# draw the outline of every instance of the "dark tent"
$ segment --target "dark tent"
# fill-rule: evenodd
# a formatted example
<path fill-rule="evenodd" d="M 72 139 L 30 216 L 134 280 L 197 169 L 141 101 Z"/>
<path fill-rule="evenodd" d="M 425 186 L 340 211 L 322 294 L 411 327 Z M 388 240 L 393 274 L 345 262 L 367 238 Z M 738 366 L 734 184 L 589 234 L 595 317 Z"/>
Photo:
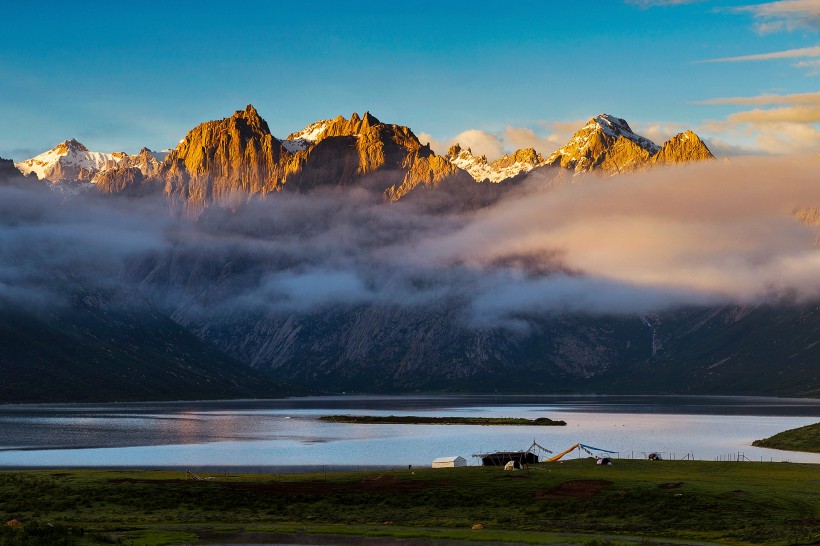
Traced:
<path fill-rule="evenodd" d="M 525 464 L 533 464 L 539 462 L 539 457 L 528 451 L 520 451 L 516 452 L 501 452 L 481 454 L 482 466 L 504 466 L 511 460 L 516 468 L 520 468 Z"/>

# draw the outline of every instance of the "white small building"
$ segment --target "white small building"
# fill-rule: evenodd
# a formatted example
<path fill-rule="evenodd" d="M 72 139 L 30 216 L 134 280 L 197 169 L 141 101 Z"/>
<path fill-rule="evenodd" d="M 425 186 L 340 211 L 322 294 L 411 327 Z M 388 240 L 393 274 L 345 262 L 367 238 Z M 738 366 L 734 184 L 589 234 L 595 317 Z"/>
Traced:
<path fill-rule="evenodd" d="M 467 460 L 460 456 L 451 456 L 449 457 L 443 457 L 432 460 L 432 468 L 442 468 L 463 467 L 467 465 Z"/>

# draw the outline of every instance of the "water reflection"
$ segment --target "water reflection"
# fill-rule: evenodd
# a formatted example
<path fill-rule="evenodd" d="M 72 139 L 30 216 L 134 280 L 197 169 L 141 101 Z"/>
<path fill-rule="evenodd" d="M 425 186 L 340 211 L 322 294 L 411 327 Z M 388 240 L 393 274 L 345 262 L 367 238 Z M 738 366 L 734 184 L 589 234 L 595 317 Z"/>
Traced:
<path fill-rule="evenodd" d="M 750 459 L 784 460 L 820 463 L 820 455 L 787 453 L 750 447 L 752 441 L 786 429 L 809 424 L 820 419 L 820 400 L 735 397 L 693 397 L 511 396 L 423 397 L 352 397 L 306 398 L 265 401 L 184 402 L 125 404 L 0 406 L 0 466 L 221 466 L 410 464 L 425 465 L 434 457 L 459 454 L 471 461 L 471 455 L 482 451 L 525 449 L 534 439 L 556 452 L 579 442 L 617 451 L 623 456 L 636 456 L 653 451 L 709 459 L 741 451 Z M 330 413 L 411 414 L 470 416 L 548 417 L 567 420 L 568 427 L 498 427 L 334 424 L 318 421 L 317 416 Z"/>

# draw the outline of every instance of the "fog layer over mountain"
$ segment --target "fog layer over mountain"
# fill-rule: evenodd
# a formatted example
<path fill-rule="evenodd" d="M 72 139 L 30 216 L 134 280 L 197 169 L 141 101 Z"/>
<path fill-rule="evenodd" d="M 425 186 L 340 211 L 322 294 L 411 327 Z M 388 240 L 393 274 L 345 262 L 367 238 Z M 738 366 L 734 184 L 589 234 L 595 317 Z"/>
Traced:
<path fill-rule="evenodd" d="M 133 199 L 86 194 L 64 197 L 30 181 L 0 186 L 0 299 L 44 309 L 65 303 L 72 286 L 123 288 L 140 293 L 161 309 L 196 317 L 246 309 L 274 313 L 315 312 L 332 308 L 379 304 L 412 308 L 456 308 L 466 325 L 527 328 L 520 315 L 569 311 L 596 314 L 642 313 L 688 304 L 756 303 L 770 299 L 808 300 L 820 297 L 820 227 L 796 220 L 794 209 L 820 207 L 817 159 L 774 159 L 768 158 L 664 168 L 615 178 L 580 176 L 545 189 L 543 175 L 533 175 L 498 203 L 473 212 L 431 213 L 429 199 L 386 204 L 363 189 L 323 189 L 304 194 L 286 192 L 248 201 L 238 198 L 232 208 L 209 208 L 195 220 L 173 218 L 162 197 Z"/>

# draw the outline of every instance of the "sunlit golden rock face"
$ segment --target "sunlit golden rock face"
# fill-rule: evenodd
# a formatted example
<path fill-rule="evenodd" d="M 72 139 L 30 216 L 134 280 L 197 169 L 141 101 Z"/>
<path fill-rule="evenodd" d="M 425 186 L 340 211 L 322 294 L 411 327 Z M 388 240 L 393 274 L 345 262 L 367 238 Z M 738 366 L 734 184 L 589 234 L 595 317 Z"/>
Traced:
<path fill-rule="evenodd" d="M 251 104 L 244 110 L 235 112 L 230 118 L 204 123 L 193 129 L 165 160 L 151 182 L 163 185 L 165 194 L 174 198 L 186 207 L 201 207 L 213 202 L 228 200 L 238 195 L 257 195 L 284 190 L 308 191 L 321 186 L 349 186 L 365 182 L 368 188 L 383 194 L 389 200 L 399 199 L 418 186 L 436 186 L 442 179 L 459 171 L 456 167 L 434 154 L 427 146 L 423 146 L 409 128 L 381 122 L 369 113 L 360 116 L 354 112 L 348 120 L 342 116 L 313 124 L 301 132 L 292 134 L 284 143 L 276 138 Z M 102 191 L 121 191 L 126 184 L 110 180 Z"/>
<path fill-rule="evenodd" d="M 544 158 L 533 148 L 525 148 L 517 150 L 512 155 L 505 155 L 492 163 L 493 166 L 499 169 L 506 168 L 516 164 L 523 164 L 538 165 L 544 162 Z"/>
<path fill-rule="evenodd" d="M 808 225 L 820 226 L 820 207 L 811 207 L 809 208 L 799 208 L 794 210 L 793 213 L 794 217 L 801 223 Z"/>
<path fill-rule="evenodd" d="M 395 202 L 407 195 L 416 188 L 434 189 L 445 180 L 451 177 L 457 177 L 462 181 L 468 178 L 466 174 L 445 158 L 434 154 L 428 148 L 424 147 L 420 151 L 407 156 L 407 171 L 400 185 L 393 185 L 385 190 L 385 196 L 388 201 Z"/>
<path fill-rule="evenodd" d="M 117 157 L 120 167 L 98 175 L 97 190 L 106 193 L 138 194 L 159 190 L 184 210 L 195 214 L 205 206 L 278 191 L 309 191 L 321 187 L 360 186 L 392 202 L 404 198 L 417 188 L 436 189 L 448 178 L 454 179 L 447 190 L 500 196 L 500 188 L 475 190 L 464 181 L 500 183 L 519 180 L 534 168 L 550 166 L 569 172 L 599 171 L 611 174 L 628 173 L 657 164 L 670 164 L 713 157 L 695 133 L 687 132 L 675 137 L 661 147 L 633 132 L 625 120 L 604 114 L 595 117 L 564 146 L 546 159 L 533 148 L 521 149 L 492 162 L 454 145 L 447 156 L 437 156 L 428 145 L 422 145 L 409 127 L 383 123 L 369 112 L 315 122 L 282 141 L 272 135 L 267 123 L 251 104 L 227 118 L 203 123 L 191 130 L 173 151 L 160 163 L 157 154 L 144 149 L 138 155 Z M 133 172 L 136 167 L 142 176 Z"/>
<path fill-rule="evenodd" d="M 597 162 L 592 165 L 592 170 L 600 170 L 607 173 L 616 174 L 634 172 L 647 166 L 651 157 L 650 152 L 646 149 L 641 147 L 633 141 L 624 137 L 618 137 L 610 147 L 597 156 Z"/>
<path fill-rule="evenodd" d="M 668 165 L 715 158 L 697 135 L 690 131 L 676 135 L 662 146 L 658 146 L 650 140 L 634 133 L 625 120 L 607 114 L 603 114 L 590 120 L 582 129 L 575 133 L 567 144 L 549 156 L 546 161 L 547 165 L 560 167 L 576 172 L 602 172 L 610 175 L 637 171 L 656 165 Z"/>
<path fill-rule="evenodd" d="M 549 156 L 546 161 L 547 165 L 566 169 L 577 172 L 601 171 L 612 174 L 636 170 L 637 166 L 645 163 L 660 149 L 652 141 L 634 133 L 626 121 L 606 114 L 594 117 L 581 129 L 573 135 L 567 144 Z"/>
<path fill-rule="evenodd" d="M 325 138 L 336 136 L 354 136 L 362 134 L 374 127 L 382 125 L 380 121 L 367 111 L 361 118 L 355 111 L 348 120 L 341 115 L 327 122 L 324 132 L 319 135 L 316 139 L 319 141 Z"/>
<path fill-rule="evenodd" d="M 666 165 L 677 164 L 695 161 L 715 159 L 713 155 L 709 149 L 695 133 L 690 131 L 678 134 L 664 143 L 662 147 L 652 158 L 652 164 Z"/>
<path fill-rule="evenodd" d="M 236 192 L 248 194 L 262 194 L 279 189 L 283 183 L 293 155 L 283 148 L 280 141 L 271 134 L 267 124 L 251 104 L 243 110 L 235 112 L 230 118 L 201 124 L 189 132 L 176 148 L 167 156 L 157 176 L 165 181 L 165 194 L 181 199 L 189 205 L 199 206 L 229 198 Z"/>

